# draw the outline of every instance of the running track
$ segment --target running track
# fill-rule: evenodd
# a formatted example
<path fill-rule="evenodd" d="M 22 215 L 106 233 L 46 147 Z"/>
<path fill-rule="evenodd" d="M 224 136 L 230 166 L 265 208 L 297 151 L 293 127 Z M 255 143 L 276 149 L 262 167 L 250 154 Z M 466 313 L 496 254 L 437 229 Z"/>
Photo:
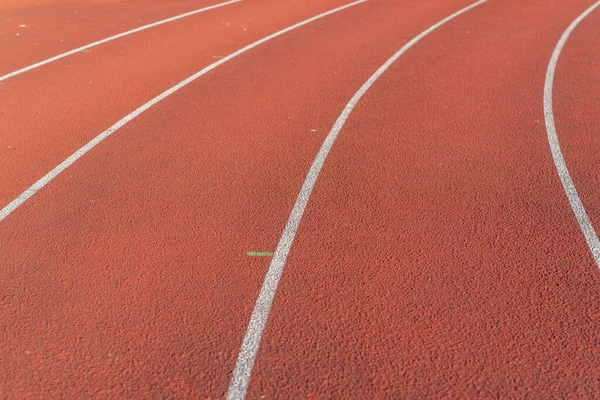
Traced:
<path fill-rule="evenodd" d="M 600 398 L 600 273 L 589 238 L 600 226 L 600 7 L 575 24 L 570 25 L 595 3 L 591 0 L 487 0 L 439 24 L 474 1 L 369 0 L 337 10 L 241 52 L 234 52 L 288 27 L 351 3 L 347 0 L 247 0 L 212 8 L 219 0 L 120 0 L 8 2 L 0 4 L 0 77 L 68 51 L 141 26 L 203 8 L 210 9 L 112 40 L 0 81 L 0 386 L 0 398 L 457 398 Z M 182 81 L 221 60 L 217 65 L 135 116 L 34 191 L 26 191 L 102 132 Z M 265 316 L 254 359 L 244 340 Z M 550 116 L 567 170 L 553 160 Z M 274 295 L 272 306 L 253 312 L 260 292 Z M 374 81 L 368 79 L 406 44 L 406 50 Z M 370 85 L 348 114 L 342 113 L 365 82 Z M 279 264 L 282 274 L 274 286 L 267 281 Z M 248 256 L 252 252 L 275 252 L 273 256 Z M 572 205 L 577 198 L 587 219 Z M 323 162 L 315 182 L 314 163 Z M 6 208 L 26 192 L 23 203 Z"/>

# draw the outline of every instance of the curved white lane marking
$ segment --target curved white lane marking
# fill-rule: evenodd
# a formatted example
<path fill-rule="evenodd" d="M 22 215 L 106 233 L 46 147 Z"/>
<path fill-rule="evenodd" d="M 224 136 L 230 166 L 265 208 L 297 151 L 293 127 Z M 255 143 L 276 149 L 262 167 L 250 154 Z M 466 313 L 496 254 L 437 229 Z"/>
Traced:
<path fill-rule="evenodd" d="M 250 44 L 210 65 L 159 95 L 132 112 L 82 147 L 26 190 L 19 196 L 1 210 L 0 211 L 0 221 L 2 221 L 16 209 L 68 167 L 98 144 L 120 128 L 151 107 L 159 102 L 195 80 L 221 65 L 242 54 L 268 41 L 309 23 L 350 7 L 366 2 L 367 0 L 359 0 L 320 14 L 286 28 Z"/>
<path fill-rule="evenodd" d="M 565 44 L 571 34 L 578 24 L 593 11 L 600 6 L 600 1 L 597 1 L 572 22 L 561 37 L 551 57 L 547 70 L 544 91 L 544 111 L 548 140 L 556 169 L 560 178 L 561 182 L 585 239 L 598 267 L 600 268 L 600 241 L 591 223 L 572 180 L 565 162 L 557 135 L 553 110 L 553 87 L 554 77 L 558 60 Z"/>
<path fill-rule="evenodd" d="M 282 272 L 288 257 L 292 244 L 319 173 L 332 146 L 347 119 L 361 98 L 382 74 L 403 54 L 424 37 L 454 18 L 471 9 L 486 2 L 488 0 L 481 0 L 445 18 L 418 35 L 405 45 L 379 68 L 363 85 L 350 100 L 336 121 L 321 147 L 313 163 L 301 188 L 283 232 L 265 278 L 257 300 L 240 350 L 227 395 L 227 400 L 239 400 L 245 398 L 255 360 L 263 333 Z"/>
<path fill-rule="evenodd" d="M 195 10 L 169 18 L 146 25 L 106 38 L 77 48 L 58 55 L 39 62 L 28 66 L 7 74 L 0 76 L 0 82 L 15 76 L 71 55 L 88 49 L 111 41 L 122 37 L 148 29 L 167 23 L 210 10 L 234 3 L 240 2 L 243 0 L 233 0 L 210 6 Z"/>

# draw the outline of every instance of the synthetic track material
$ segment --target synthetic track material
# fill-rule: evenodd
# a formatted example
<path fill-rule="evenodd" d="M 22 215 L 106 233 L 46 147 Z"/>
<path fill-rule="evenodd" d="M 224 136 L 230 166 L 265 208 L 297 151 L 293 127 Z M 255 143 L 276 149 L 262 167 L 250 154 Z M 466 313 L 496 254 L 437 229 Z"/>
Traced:
<path fill-rule="evenodd" d="M 203 69 L 144 104 L 123 118 L 82 147 L 26 190 L 2 209 L 0 211 L 0 222 L 67 168 L 84 155 L 116 131 L 147 110 L 151 107 L 212 70 L 234 58 L 268 41 L 300 27 L 344 9 L 366 2 L 367 0 L 359 0 L 318 15 L 284 29 L 240 49 Z"/>
<path fill-rule="evenodd" d="M 170 24 L 166 24 L 101 46 L 89 53 L 79 53 L 0 84 L 0 164 L 0 209 L 9 203 L 60 163 L 103 131 L 140 106 L 220 58 L 292 24 L 343 4 L 340 0 L 308 0 L 300 6 L 289 0 L 275 3 L 269 0 L 259 0 L 250 2 L 242 2 L 232 7 L 224 7 Z M 15 54 L 16 46 L 7 48 L 8 54 Z M 157 13 L 154 9 L 150 15 Z"/>
<path fill-rule="evenodd" d="M 561 37 L 553 53 L 547 70 L 544 91 L 544 112 L 549 144 L 556 169 L 572 209 L 579 225 L 597 265 L 600 269 L 600 241 L 586 211 L 571 177 L 564 159 L 557 134 L 553 108 L 553 88 L 554 78 L 558 61 L 562 51 L 567 41 L 575 28 L 590 14 L 600 6 L 600 1 L 598 1 L 576 18 L 566 30 Z"/>
<path fill-rule="evenodd" d="M 600 275 L 563 192 L 548 147 L 541 97 L 549 59 L 564 29 L 591 4 L 592 0 L 492 0 L 443 26 L 397 60 L 360 100 L 328 155 L 298 228 L 261 341 L 247 393 L 249 398 L 511 398 L 599 398 Z M 371 0 L 273 40 L 217 68 L 147 110 L 84 156 L 0 223 L 0 354 L 1 398 L 225 398 L 255 301 L 306 173 L 348 99 L 403 44 L 435 22 L 474 1 Z M 342 4 L 342 0 L 250 0 L 151 29 L 67 58 L 0 83 L 0 202 L 7 204 L 64 159 L 122 117 L 205 66 L 273 32 Z M 557 66 L 552 104 L 566 163 L 594 227 L 600 225 L 598 111 L 599 16 L 593 12 L 571 34 Z M 2 42 L 2 67 L 23 65 L 115 33 L 194 8 L 189 1 L 129 0 L 92 8 L 69 2 L 40 17 L 55 19 L 59 13 L 101 9 L 97 26 L 76 22 L 83 32 L 65 37 L 64 47 L 32 48 L 22 53 L 15 37 Z M 49 44 L 74 26 L 47 27 Z M 26 27 L 24 49 L 44 30 Z"/>
<path fill-rule="evenodd" d="M 489 2 L 441 28 L 396 62 L 366 94 L 340 134 L 315 187 L 282 276 L 253 371 L 249 392 L 270 398 L 280 396 L 282 381 L 289 397 L 344 398 L 544 397 L 576 395 L 591 398 L 598 397 L 598 332 L 600 276 L 561 189 L 548 149 L 541 100 L 547 63 L 562 32 L 590 3 L 531 1 L 527 3 Z"/>
<path fill-rule="evenodd" d="M 353 63 L 363 71 L 373 71 L 370 64 L 363 67 L 350 47 L 336 45 L 364 19 L 365 7 L 357 7 L 300 29 L 229 63 L 156 106 L 86 156 L 2 224 L 2 281 L 8 283 L 10 296 L 25 287 L 27 295 L 5 298 L 6 340 L 2 346 L 7 392 L 26 399 L 42 392 L 84 399 L 95 392 L 116 396 L 166 397 L 171 393 L 190 398 L 224 397 L 246 324 L 266 270 L 265 260 L 246 257 L 247 250 L 272 250 L 306 171 L 322 140 L 321 135 L 334 122 L 336 113 L 323 105 L 337 104 L 340 110 L 353 90 L 345 84 L 356 79 L 355 88 L 363 79 L 337 65 Z M 378 35 L 374 32 L 360 50 L 372 49 Z M 332 37 L 321 32 L 330 25 L 342 32 Z M 287 19 L 301 20 L 295 12 L 286 11 Z M 49 248 L 33 260 L 28 255 Z M 316 12 L 305 5 L 297 12 Z M 269 91 L 257 100 L 255 96 L 267 87 Z M 316 64 L 311 61 L 315 56 L 326 61 Z M 291 83 L 296 96 L 288 96 Z M 256 115 L 267 117 L 269 125 Z"/>
<path fill-rule="evenodd" d="M 0 76 L 0 82 L 26 72 L 72 55 L 95 47 L 123 37 L 168 23 L 172 22 L 207 11 L 242 1 L 243 0 L 231 0 L 225 2 L 202 8 L 182 14 L 146 25 L 91 43 L 63 53 L 36 63 L 7 74 Z"/>
<path fill-rule="evenodd" d="M 336 139 L 348 118 L 362 97 L 387 69 L 402 55 L 423 38 L 454 18 L 486 2 L 488 0 L 481 0 L 456 12 L 430 27 L 412 39 L 383 64 L 361 87 L 347 104 L 324 141 L 308 173 L 297 198 L 274 255 L 260 292 L 248 326 L 232 378 L 227 398 L 233 400 L 245 398 L 256 356 L 260 345 L 260 341 L 267 322 L 271 307 L 276 293 L 277 287 L 296 234 L 319 174 Z"/>
<path fill-rule="evenodd" d="M 168 2 L 157 0 L 39 0 L 35 2 L 14 1 L 16 7 L 5 8 L 6 2 L 0 3 L 0 34 L 4 38 L 0 43 L 0 52 L 3 56 L 0 60 L 0 75 L 4 75 L 40 61 L 102 39 L 158 21 L 194 10 L 210 6 L 223 0 L 180 0 L 176 2 Z M 137 42 L 132 38 L 151 37 L 155 34 L 146 35 L 152 31 L 159 32 L 172 31 L 177 32 L 180 27 L 195 22 L 198 26 L 206 23 L 207 19 L 201 13 L 193 17 L 185 18 L 173 23 L 160 26 L 136 35 L 132 35 L 102 46 L 104 50 L 116 43 L 122 44 Z M 71 64 L 75 59 L 99 52 L 99 47 L 67 58 L 67 62 L 53 63 L 59 65 Z M 222 8 L 230 15 L 235 15 L 240 4 Z M 52 76 L 50 72 L 56 69 L 48 66 L 38 70 L 48 78 Z M 207 14 L 213 14 L 211 20 L 216 19 L 221 12 L 216 9 Z M 18 80 L 23 84 L 29 83 L 30 76 L 24 80 Z M 170 34 L 162 35 L 164 39 L 169 40 Z M 158 41 L 153 42 L 159 46 Z"/>

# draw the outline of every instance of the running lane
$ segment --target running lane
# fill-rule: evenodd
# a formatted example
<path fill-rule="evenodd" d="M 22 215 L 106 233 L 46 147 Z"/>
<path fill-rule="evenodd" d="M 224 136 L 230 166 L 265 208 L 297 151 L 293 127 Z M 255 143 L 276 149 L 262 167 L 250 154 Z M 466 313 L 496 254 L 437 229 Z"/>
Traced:
<path fill-rule="evenodd" d="M 217 0 L 183 0 L 179 1 L 145 0 L 128 0 L 124 1 L 106 0 L 79 0 L 75 1 L 59 0 L 43 0 L 30 3 L 19 0 L 3 0 L 0 5 L 0 76 L 80 46 L 144 25 L 221 2 Z"/>
<path fill-rule="evenodd" d="M 553 100 L 557 134 L 566 163 L 582 202 L 596 232 L 600 231 L 600 203 L 598 197 L 600 193 L 600 141 L 598 137 L 600 130 L 600 60 L 600 13 L 597 9 L 579 24 L 568 40 L 559 60 L 554 81 Z"/>
<path fill-rule="evenodd" d="M 279 30 L 346 3 L 340 0 L 308 1 L 299 8 L 294 0 L 273 1 L 255 0 L 220 8 L 169 24 L 164 25 L 99 46 L 88 53 L 77 54 L 4 81 L 0 88 L 0 174 L 0 203 L 3 207 L 70 155 L 97 135 L 140 106 L 181 81 L 224 56 Z M 218 69 L 210 74 L 222 74 Z"/>
<path fill-rule="evenodd" d="M 590 5 L 590 1 L 490 1 L 440 28 L 402 56 L 367 92 L 343 128 L 321 172 L 287 262 L 257 358 L 249 390 L 250 397 L 330 398 L 567 397 L 597 398 L 600 394 L 600 275 L 566 199 L 551 158 L 544 125 L 543 96 L 546 68 L 555 44 L 571 21 Z M 599 21 L 589 21 L 587 38 Z"/>
<path fill-rule="evenodd" d="M 107 397 L 224 397 L 250 315 L 270 259 L 246 256 L 249 251 L 273 251 L 306 171 L 336 116 L 357 88 L 394 51 L 398 42 L 404 43 L 435 21 L 467 4 L 463 1 L 449 1 L 439 5 L 392 1 L 373 1 L 342 11 L 276 39 L 233 60 L 156 105 L 112 135 L 0 223 L 0 281 L 4 282 L 1 312 L 0 370 L 4 396 L 18 399 L 42 395 L 82 398 L 94 394 Z"/>

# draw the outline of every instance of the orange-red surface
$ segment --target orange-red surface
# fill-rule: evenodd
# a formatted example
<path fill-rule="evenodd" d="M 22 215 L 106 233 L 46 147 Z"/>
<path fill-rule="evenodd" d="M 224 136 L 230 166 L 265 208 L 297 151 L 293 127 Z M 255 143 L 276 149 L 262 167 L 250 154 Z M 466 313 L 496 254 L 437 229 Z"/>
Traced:
<path fill-rule="evenodd" d="M 340 396 L 406 398 L 465 397 L 469 398 L 594 397 L 600 395 L 598 362 L 599 358 L 600 276 L 566 200 L 551 159 L 543 123 L 542 95 L 547 62 L 559 36 L 588 2 L 529 2 L 490 2 L 443 28 L 400 61 L 376 84 L 346 126 L 323 171 L 286 268 L 259 356 L 250 392 L 273 398 L 282 393 L 332 398 Z"/>
<path fill-rule="evenodd" d="M 0 54 L 0 75 L 9 72 L 83 45 L 132 29 L 194 10 L 218 3 L 218 0 L 179 0 L 175 1 L 149 0 L 39 0 L 32 1 L 22 0 L 3 0 L 0 4 Z"/>
<path fill-rule="evenodd" d="M 367 93 L 349 119 L 323 168 L 286 266 L 253 373 L 248 398 L 387 398 L 600 396 L 599 274 L 557 178 L 546 140 L 542 103 L 546 66 L 559 36 L 591 1 L 489 1 L 432 33 L 402 57 Z M 247 251 L 273 251 L 313 158 L 344 105 L 369 76 L 399 48 L 424 29 L 470 3 L 464 0 L 425 2 L 372 0 L 284 35 L 225 64 L 155 106 L 108 138 L 0 223 L 0 395 L 7 398 L 56 397 L 220 398 L 225 394 L 249 318 L 270 259 L 247 257 Z M 301 2 L 248 0 L 120 39 L 0 83 L 0 205 L 6 204 L 82 145 L 140 105 L 213 61 L 273 32 L 342 4 L 339 0 Z M 577 28 L 559 63 L 555 86 L 557 130 L 583 201 L 598 227 L 595 133 L 598 114 L 597 56 L 599 12 Z M 11 39 L 2 42 L 1 74 L 119 31 L 113 21 L 128 21 L 127 29 L 209 4 L 189 1 L 177 4 L 142 0 L 95 5 L 44 1 L 46 9 L 3 7 L 0 15 L 35 15 L 39 38 L 48 38 L 43 51 Z M 74 5 L 85 8 L 93 19 L 79 22 L 84 36 L 70 33 L 68 46 L 53 41 L 67 32 L 52 22 L 66 18 Z"/>

